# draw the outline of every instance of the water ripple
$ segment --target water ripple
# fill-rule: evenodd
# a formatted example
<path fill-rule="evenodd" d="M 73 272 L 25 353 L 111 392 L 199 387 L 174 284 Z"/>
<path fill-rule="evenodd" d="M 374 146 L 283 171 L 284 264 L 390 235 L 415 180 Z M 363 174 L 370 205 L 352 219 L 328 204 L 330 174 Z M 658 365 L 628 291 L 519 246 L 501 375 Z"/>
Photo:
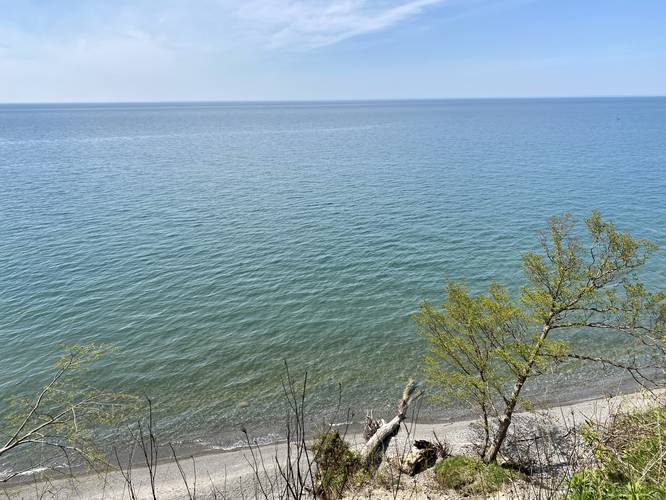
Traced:
<path fill-rule="evenodd" d="M 520 253 L 536 247 L 535 235 L 547 216 L 569 210 L 578 216 L 598 207 L 622 227 L 666 244 L 666 100 L 660 99 L 542 100 L 272 106 L 214 105 L 55 107 L 0 108 L 0 395 L 34 390 L 45 381 L 58 344 L 93 341 L 117 345 L 121 350 L 90 376 L 103 386 L 152 395 L 163 432 L 186 441 L 200 441 L 223 447 L 235 444 L 240 423 L 270 434 L 283 414 L 280 380 L 286 358 L 297 373 L 307 368 L 313 385 L 312 412 L 321 416 L 335 408 L 338 382 L 344 385 L 344 403 L 360 414 L 367 408 L 387 408 L 407 376 L 414 375 L 423 350 L 409 317 L 423 299 L 440 302 L 446 279 L 464 280 L 477 291 L 496 279 L 516 288 L 520 282 Z M 658 254 L 646 277 L 653 285 L 666 282 L 666 256 Z M 570 374 L 558 381 L 563 392 L 580 386 L 581 374 Z M 441 417 L 456 411 L 432 406 L 426 410 Z M 250 401 L 249 408 L 239 408 L 240 399 Z"/>

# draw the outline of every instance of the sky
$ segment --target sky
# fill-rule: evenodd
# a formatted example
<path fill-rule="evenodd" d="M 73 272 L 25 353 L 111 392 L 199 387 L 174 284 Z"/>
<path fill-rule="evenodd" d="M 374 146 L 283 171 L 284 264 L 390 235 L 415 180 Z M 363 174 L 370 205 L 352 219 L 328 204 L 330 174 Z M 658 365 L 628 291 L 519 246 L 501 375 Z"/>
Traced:
<path fill-rule="evenodd" d="M 0 0 L 0 102 L 47 102 L 378 99 L 492 97 L 666 95 L 666 0 L 151 0 Z"/>

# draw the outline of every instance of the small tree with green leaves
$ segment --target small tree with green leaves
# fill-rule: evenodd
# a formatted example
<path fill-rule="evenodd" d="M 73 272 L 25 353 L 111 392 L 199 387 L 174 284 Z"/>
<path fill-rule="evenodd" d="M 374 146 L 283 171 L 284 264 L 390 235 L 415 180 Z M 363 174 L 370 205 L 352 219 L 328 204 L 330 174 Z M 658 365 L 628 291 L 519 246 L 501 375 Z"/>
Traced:
<path fill-rule="evenodd" d="M 474 296 L 462 285 L 450 282 L 446 299 L 441 310 L 425 302 L 415 317 L 420 333 L 428 342 L 431 349 L 425 360 L 430 381 L 441 388 L 444 397 L 462 400 L 479 411 L 484 435 L 480 453 L 486 463 L 495 462 L 507 435 L 514 413 L 522 401 L 521 394 L 526 383 L 557 361 L 569 358 L 605 364 L 628 370 L 639 383 L 649 381 L 644 371 L 647 365 L 578 352 L 575 340 L 581 336 L 617 334 L 628 340 L 634 340 L 652 353 L 663 354 L 666 319 L 666 294 L 649 292 L 634 274 L 657 248 L 652 242 L 638 239 L 617 230 L 613 223 L 605 222 L 596 210 L 585 222 L 585 231 L 579 231 L 570 215 L 550 218 L 548 230 L 541 234 L 541 253 L 527 253 L 522 260 L 527 283 L 522 289 L 520 301 L 512 300 L 506 288 L 493 283 L 487 294 Z M 497 428 L 491 424 L 496 417 Z"/>
<path fill-rule="evenodd" d="M 100 358 L 102 352 L 97 345 L 78 345 L 67 348 L 55 365 L 55 374 L 48 384 L 33 398 L 16 398 L 9 402 L 11 413 L 0 432 L 0 460 L 10 460 L 12 464 L 23 464 L 22 468 L 14 465 L 11 472 L 0 478 L 0 482 L 5 482 L 29 469 L 50 467 L 56 455 L 63 457 L 68 466 L 79 459 L 91 466 L 104 462 L 104 457 L 94 440 L 95 430 L 116 423 L 128 415 L 128 411 L 136 404 L 136 399 L 124 394 L 96 389 L 85 383 L 81 375 L 90 369 L 91 365 Z"/>

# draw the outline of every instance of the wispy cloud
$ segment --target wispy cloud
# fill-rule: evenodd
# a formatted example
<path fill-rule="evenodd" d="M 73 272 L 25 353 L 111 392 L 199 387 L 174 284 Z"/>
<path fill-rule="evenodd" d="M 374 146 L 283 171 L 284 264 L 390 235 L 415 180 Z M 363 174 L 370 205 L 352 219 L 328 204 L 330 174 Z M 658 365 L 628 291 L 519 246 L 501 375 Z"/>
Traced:
<path fill-rule="evenodd" d="M 21 32 L 37 41 L 44 39 L 45 45 L 58 41 L 96 40 L 132 38 L 137 32 L 167 47 L 205 48 L 220 50 L 251 50 L 293 48 L 314 48 L 333 44 L 358 36 L 389 29 L 424 12 L 428 8 L 448 0 L 208 0 L 194 3 L 183 0 L 117 0 L 113 8 L 101 2 L 82 3 L 73 2 L 72 11 L 60 10 L 47 3 L 39 4 L 24 0 L 0 1 L 0 8 L 9 9 L 16 14 L 0 21 L 0 46 L 7 37 L 7 31 Z"/>
<path fill-rule="evenodd" d="M 448 0 L 202 0 L 195 2 L 184 0 L 115 0 L 111 3 L 100 0 L 69 0 L 67 10 L 54 3 L 29 0 L 0 0 L 0 86 L 0 100 L 19 100 L 37 96 L 47 100 L 72 99 L 133 99 L 136 95 L 150 100 L 180 97 L 187 88 L 194 99 L 202 95 L 247 96 L 263 95 L 260 90 L 270 71 L 291 82 L 293 69 L 283 70 L 280 61 L 299 66 L 299 57 L 292 58 L 294 52 L 309 51 L 363 35 L 389 30 Z M 309 76 L 309 68 L 301 73 Z"/>
<path fill-rule="evenodd" d="M 387 29 L 421 13 L 428 7 L 443 3 L 446 0 L 415 0 L 388 3 L 384 2 L 369 2 L 362 0 L 343 0 L 321 3 L 316 3 L 299 0 L 249 0 L 236 9 L 237 17 L 265 38 L 268 47 L 273 48 L 292 46 L 311 48 L 330 45 L 357 36 Z"/>

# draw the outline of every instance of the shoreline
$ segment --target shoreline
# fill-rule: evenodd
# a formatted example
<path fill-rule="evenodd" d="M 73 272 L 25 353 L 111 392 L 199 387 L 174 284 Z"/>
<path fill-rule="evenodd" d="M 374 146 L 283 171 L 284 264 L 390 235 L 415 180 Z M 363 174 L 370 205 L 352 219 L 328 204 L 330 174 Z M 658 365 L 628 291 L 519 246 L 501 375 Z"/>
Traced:
<path fill-rule="evenodd" d="M 233 498 L 251 494 L 255 477 L 251 464 L 253 459 L 249 447 L 231 450 L 201 450 L 197 453 L 183 453 L 184 449 L 178 448 L 178 463 L 172 457 L 160 458 L 157 463 L 156 481 L 160 498 L 171 499 L 188 497 L 178 464 L 189 481 L 197 476 L 197 490 L 209 493 L 213 487 L 225 492 Z M 116 470 L 109 470 L 101 473 L 87 472 L 72 477 L 38 480 L 33 476 L 27 476 L 0 486 L 0 494 L 15 498 L 33 498 L 45 494 L 44 498 L 63 499 L 85 499 L 130 498 L 123 476 Z M 645 390 L 609 396 L 594 397 L 565 404 L 552 405 L 536 411 L 546 413 L 564 426 L 589 420 L 606 418 L 611 410 L 623 406 L 645 405 L 647 400 Z M 455 453 L 460 453 L 470 444 L 472 419 L 459 419 L 451 422 L 429 423 L 420 422 L 408 424 L 413 431 L 408 435 L 403 429 L 394 440 L 390 447 L 398 449 L 405 445 L 407 439 L 433 439 L 433 432 L 441 439 L 446 439 Z M 270 473 L 276 460 L 284 460 L 286 456 L 286 441 L 281 441 L 259 446 L 253 450 L 263 456 Z M 134 465 L 132 473 L 137 495 L 142 498 L 151 492 L 148 470 L 145 466 Z M 353 431 L 346 434 L 345 439 L 353 447 L 360 447 L 364 442 L 361 432 Z M 664 388 L 654 392 L 662 397 L 666 392 Z M 521 411 L 517 416 L 529 414 Z"/>
<path fill-rule="evenodd" d="M 534 411 L 550 410 L 555 408 L 575 406 L 594 401 L 640 393 L 641 389 L 629 376 L 619 384 L 615 391 L 599 391 L 599 387 L 593 387 L 586 391 L 582 391 L 569 397 L 549 398 L 534 403 Z M 220 445 L 210 445 L 192 442 L 182 442 L 176 450 L 183 451 L 183 456 L 199 456 L 218 453 L 230 453 L 248 448 L 246 444 L 234 447 L 227 447 Z M 460 422 L 474 421 L 474 415 L 472 411 L 466 411 L 454 416 L 437 418 L 430 415 L 418 415 L 418 425 L 443 426 Z M 361 435 L 363 428 L 363 421 L 353 421 L 348 423 L 342 422 L 329 424 L 335 429 L 347 427 L 349 431 L 348 435 Z M 276 434 L 269 434 L 258 436 L 249 435 L 251 439 L 256 439 L 260 441 L 259 447 L 267 447 L 284 444 L 287 440 L 283 435 L 267 442 L 260 442 L 267 438 Z M 243 441 L 239 430 L 239 443 Z M 385 418 L 390 415 L 378 415 Z"/>
<path fill-rule="evenodd" d="M 526 398 L 532 400 L 535 411 L 547 410 L 563 406 L 573 406 L 591 401 L 604 399 L 609 396 L 613 397 L 638 393 L 641 389 L 632 378 L 621 371 L 610 377 L 601 384 L 594 384 L 584 389 L 576 392 L 554 393 L 540 400 L 529 395 Z M 239 446 L 207 443 L 205 439 L 193 441 L 181 441 L 176 449 L 185 456 L 199 456 L 218 453 L 228 453 L 240 450 L 247 449 L 247 445 L 243 444 Z M 427 425 L 440 426 L 474 419 L 474 413 L 470 410 L 464 410 L 448 416 L 435 416 L 430 412 L 421 412 L 418 416 L 419 425 Z M 256 435 L 249 431 L 250 439 L 257 439 L 260 447 L 278 445 L 282 444 L 287 440 L 284 436 L 271 431 L 264 434 Z M 328 424 L 337 429 L 348 427 L 349 434 L 362 434 L 365 414 L 359 413 L 348 423 L 342 421 Z M 376 416 L 385 418 L 390 417 L 394 406 L 393 402 L 385 407 L 390 408 L 386 414 L 375 412 Z M 235 443 L 245 442 L 239 426 L 235 431 L 226 430 L 227 433 L 237 432 L 238 438 Z M 317 431 L 318 423 L 310 428 L 310 438 Z M 571 385 L 566 385 L 565 389 L 570 389 Z M 321 418 L 313 419 L 321 423 Z M 340 417 L 345 414 L 341 410 Z"/>

